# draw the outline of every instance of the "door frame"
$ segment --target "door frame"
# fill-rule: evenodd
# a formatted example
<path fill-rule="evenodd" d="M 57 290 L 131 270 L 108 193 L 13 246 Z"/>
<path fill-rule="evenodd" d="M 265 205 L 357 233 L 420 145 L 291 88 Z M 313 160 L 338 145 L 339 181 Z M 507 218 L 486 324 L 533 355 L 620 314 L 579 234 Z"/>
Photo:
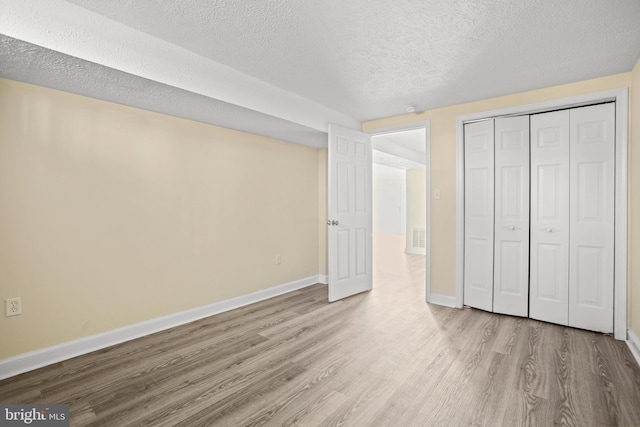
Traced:
<path fill-rule="evenodd" d="M 573 108 L 597 103 L 614 101 L 616 114 L 615 123 L 616 136 L 615 141 L 615 183 L 616 187 L 615 194 L 614 293 L 614 338 L 627 341 L 627 205 L 627 186 L 628 172 L 627 168 L 628 134 L 628 87 L 517 106 L 456 116 L 456 307 L 461 308 L 463 304 L 464 240 L 464 123 L 492 118 L 537 113 L 564 108 Z"/>
<path fill-rule="evenodd" d="M 431 267 L 431 234 L 430 230 L 431 216 L 431 187 L 430 140 L 430 120 L 421 121 L 387 127 L 379 128 L 368 132 L 372 137 L 387 134 L 420 129 L 425 129 L 426 178 L 426 208 L 425 243 L 426 274 L 425 285 L 425 301 L 431 303 L 439 303 L 436 301 L 432 301 L 433 297 L 437 295 L 431 295 L 431 281 L 430 277 Z"/>

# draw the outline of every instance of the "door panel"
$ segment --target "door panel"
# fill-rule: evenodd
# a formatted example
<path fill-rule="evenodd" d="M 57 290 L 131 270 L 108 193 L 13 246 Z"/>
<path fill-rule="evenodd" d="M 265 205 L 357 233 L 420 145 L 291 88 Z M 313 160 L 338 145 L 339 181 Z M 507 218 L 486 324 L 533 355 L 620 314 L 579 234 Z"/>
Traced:
<path fill-rule="evenodd" d="M 371 170 L 372 162 L 370 136 L 364 133 L 329 125 L 328 174 L 328 217 L 333 225 L 328 225 L 329 279 L 329 301 L 334 301 L 361 292 L 370 290 L 372 286 L 372 239 Z"/>
<path fill-rule="evenodd" d="M 367 231 L 365 227 L 355 228 L 355 237 L 356 243 L 355 248 L 356 252 L 355 259 L 356 257 L 355 270 L 355 276 L 365 275 L 367 272 L 368 262 L 367 264 L 366 249 Z"/>
<path fill-rule="evenodd" d="M 464 304 L 473 307 L 489 311 L 493 310 L 493 263 L 494 221 L 494 126 L 493 120 L 488 120 L 465 125 L 465 209 L 464 298 Z"/>
<path fill-rule="evenodd" d="M 336 260 L 337 280 L 347 280 L 350 276 L 350 262 L 349 255 L 350 253 L 349 230 L 336 230 L 336 249 L 337 253 Z"/>
<path fill-rule="evenodd" d="M 564 284 L 560 283 L 560 279 L 562 279 L 565 266 L 561 264 L 561 260 L 566 257 L 561 254 L 565 249 L 561 244 L 550 244 L 540 243 L 536 245 L 536 253 L 537 259 L 536 270 L 539 286 L 536 287 L 534 296 L 538 299 L 562 304 L 565 299 L 563 295 L 567 288 Z"/>
<path fill-rule="evenodd" d="M 522 260 L 523 244 L 519 241 L 511 241 L 502 239 L 499 243 L 500 248 L 496 248 L 496 252 L 500 255 L 500 263 L 501 267 L 498 271 L 498 276 L 496 279 L 496 289 L 494 289 L 494 312 L 501 312 L 497 305 L 498 300 L 497 295 L 508 296 L 523 296 L 523 291 L 521 284 L 521 279 L 518 274 L 523 270 Z M 524 290 L 528 293 L 528 289 L 526 287 Z M 498 263 L 498 259 L 496 259 L 496 264 Z"/>
<path fill-rule="evenodd" d="M 570 154 L 569 127 L 569 110 L 531 115 L 531 197 L 530 246 L 531 250 L 530 265 L 530 318 L 566 325 L 568 324 L 569 250 L 569 158 Z"/>
<path fill-rule="evenodd" d="M 569 325 L 586 329 L 608 332 L 613 332 L 614 245 L 615 137 L 615 110 L 614 103 L 570 109 L 571 137 L 571 200 L 570 274 L 569 289 Z"/>
<path fill-rule="evenodd" d="M 542 221 L 560 221 L 564 201 L 560 199 L 563 192 L 562 186 L 565 185 L 561 180 L 567 166 L 559 163 L 554 164 L 550 164 L 538 165 L 535 171 L 537 171 L 536 190 L 535 194 L 537 198 L 537 210 L 538 219 Z"/>
<path fill-rule="evenodd" d="M 483 165 L 483 167 L 469 168 L 470 193 L 468 196 L 468 216 L 473 219 L 484 220 L 491 216 L 492 216 L 489 203 L 493 198 L 493 188 L 490 188 L 491 182 L 491 172 L 488 167 Z"/>
<path fill-rule="evenodd" d="M 529 274 L 529 115 L 518 117 L 495 119 L 495 182 L 494 281 L 493 312 L 528 317 Z"/>

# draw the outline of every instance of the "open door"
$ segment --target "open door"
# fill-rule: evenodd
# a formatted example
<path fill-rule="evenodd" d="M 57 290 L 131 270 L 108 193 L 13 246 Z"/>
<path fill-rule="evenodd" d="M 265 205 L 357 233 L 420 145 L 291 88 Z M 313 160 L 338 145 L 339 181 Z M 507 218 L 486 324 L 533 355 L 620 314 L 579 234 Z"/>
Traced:
<path fill-rule="evenodd" d="M 332 302 L 360 292 L 371 290 L 372 286 L 372 154 L 370 135 L 329 124 L 328 159 L 328 266 L 329 273 L 328 300 Z"/>

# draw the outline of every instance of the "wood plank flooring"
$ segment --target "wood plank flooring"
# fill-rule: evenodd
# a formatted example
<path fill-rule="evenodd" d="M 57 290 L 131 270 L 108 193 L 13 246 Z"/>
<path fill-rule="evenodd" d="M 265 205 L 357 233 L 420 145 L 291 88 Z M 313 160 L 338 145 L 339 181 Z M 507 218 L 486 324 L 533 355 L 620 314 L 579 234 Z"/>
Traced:
<path fill-rule="evenodd" d="M 326 286 L 318 285 L 53 365 L 0 382 L 0 403 L 70 403 L 72 426 L 452 426 L 553 426 L 640 425 L 640 369 L 624 343 L 604 335 L 535 321 L 472 310 L 457 310 L 424 303 L 424 256 L 393 253 L 398 244 L 387 236 L 377 236 L 374 259 L 376 267 L 373 291 L 329 304 Z"/>

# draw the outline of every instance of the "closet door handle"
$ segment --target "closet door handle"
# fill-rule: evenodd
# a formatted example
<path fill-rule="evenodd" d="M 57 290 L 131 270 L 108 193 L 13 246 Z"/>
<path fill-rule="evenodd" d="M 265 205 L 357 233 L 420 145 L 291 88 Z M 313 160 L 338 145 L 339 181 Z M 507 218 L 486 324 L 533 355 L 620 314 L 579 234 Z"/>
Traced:
<path fill-rule="evenodd" d="M 520 227 L 518 227 L 513 225 L 509 225 L 507 226 L 503 226 L 503 229 L 510 230 L 508 231 L 513 231 L 520 230 Z"/>
<path fill-rule="evenodd" d="M 561 231 L 560 230 L 556 228 L 550 227 L 544 227 L 539 230 L 550 234 L 557 232 Z"/>

